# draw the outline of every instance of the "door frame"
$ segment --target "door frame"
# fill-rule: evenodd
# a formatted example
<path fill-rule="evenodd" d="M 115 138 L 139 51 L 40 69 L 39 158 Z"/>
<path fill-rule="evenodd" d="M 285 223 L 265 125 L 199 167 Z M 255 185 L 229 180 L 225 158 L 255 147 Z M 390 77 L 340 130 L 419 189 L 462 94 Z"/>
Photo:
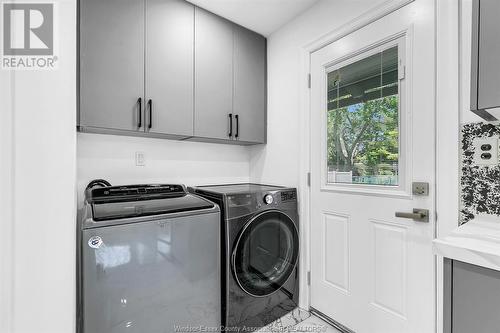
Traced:
<path fill-rule="evenodd" d="M 458 24 L 455 32 L 449 22 L 458 21 L 462 0 L 457 5 L 454 0 L 434 0 L 435 20 L 435 74 L 434 78 L 435 94 L 435 117 L 436 163 L 435 167 L 434 206 L 439 215 L 439 224 L 436 216 L 434 237 L 446 235 L 458 225 L 459 199 L 459 143 L 460 133 L 459 100 L 460 78 L 453 70 L 459 68 L 459 55 Z M 352 33 L 417 0 L 388 0 L 372 10 L 361 15 L 347 23 L 304 45 L 300 51 L 300 76 L 305 82 L 299 96 L 300 115 L 299 142 L 299 206 L 301 231 L 300 284 L 299 307 L 310 309 L 310 286 L 311 254 L 310 246 L 311 196 L 310 178 L 311 166 L 311 140 L 310 136 L 311 94 L 311 54 L 320 49 Z M 442 308 L 443 300 L 442 260 L 435 257 L 435 293 L 434 297 L 436 306 L 435 325 L 435 332 L 443 332 Z M 438 160 L 440 152 L 451 152 L 456 158 Z M 450 104 L 446 109 L 452 109 L 456 106 L 457 112 L 448 114 L 436 110 Z M 443 48 L 438 46 L 437 40 L 444 42 Z M 437 99 L 438 93 L 444 98 Z"/>

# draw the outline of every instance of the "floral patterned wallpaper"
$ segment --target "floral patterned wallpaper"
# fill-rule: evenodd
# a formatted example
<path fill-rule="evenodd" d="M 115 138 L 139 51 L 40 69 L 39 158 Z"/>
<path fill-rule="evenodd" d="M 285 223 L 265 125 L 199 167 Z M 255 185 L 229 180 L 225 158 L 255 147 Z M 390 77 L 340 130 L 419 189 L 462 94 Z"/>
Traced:
<path fill-rule="evenodd" d="M 482 138 L 494 136 L 500 136 L 500 126 L 486 123 L 473 123 L 462 126 L 462 157 L 461 180 L 461 219 L 460 224 L 466 223 L 474 218 L 475 214 L 482 213 L 496 215 L 500 216 L 500 166 L 479 166 L 474 163 L 474 147 L 473 142 L 475 138 Z"/>

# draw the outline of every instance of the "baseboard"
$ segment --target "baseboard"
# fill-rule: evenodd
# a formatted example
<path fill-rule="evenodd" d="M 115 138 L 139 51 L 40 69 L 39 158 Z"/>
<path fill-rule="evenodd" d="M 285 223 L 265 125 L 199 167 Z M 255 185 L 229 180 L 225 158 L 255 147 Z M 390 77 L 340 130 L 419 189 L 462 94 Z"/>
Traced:
<path fill-rule="evenodd" d="M 326 322 L 338 330 L 343 333 L 356 333 L 356 332 L 343 325 L 329 317 L 320 311 L 317 310 L 312 307 L 310 307 L 310 313 L 318 317 Z"/>

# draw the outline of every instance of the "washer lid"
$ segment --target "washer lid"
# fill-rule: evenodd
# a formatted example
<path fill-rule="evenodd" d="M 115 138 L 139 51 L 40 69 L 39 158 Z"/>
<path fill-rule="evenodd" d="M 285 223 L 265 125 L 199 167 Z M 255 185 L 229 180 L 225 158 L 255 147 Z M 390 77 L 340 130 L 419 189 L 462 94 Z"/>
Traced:
<path fill-rule="evenodd" d="M 249 183 L 245 183 L 241 184 L 216 185 L 204 186 L 199 186 L 194 189 L 203 191 L 229 195 L 232 194 L 239 194 L 262 193 L 272 191 L 276 191 L 284 189 L 284 187 L 270 185 L 266 185 Z"/>
<path fill-rule="evenodd" d="M 157 198 L 148 199 L 140 198 L 136 200 L 118 201 L 107 202 L 105 201 L 101 202 L 97 201 L 91 204 L 94 221 L 105 221 L 115 219 L 121 219 L 133 217 L 148 216 L 198 210 L 212 208 L 214 204 L 197 196 L 189 194 L 185 194 L 181 196 L 163 198 L 155 199 Z"/>

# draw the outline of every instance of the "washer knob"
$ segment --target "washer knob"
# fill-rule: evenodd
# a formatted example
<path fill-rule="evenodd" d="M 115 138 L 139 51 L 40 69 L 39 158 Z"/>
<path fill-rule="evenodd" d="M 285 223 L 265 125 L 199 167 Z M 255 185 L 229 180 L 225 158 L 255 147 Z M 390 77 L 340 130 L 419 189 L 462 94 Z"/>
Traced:
<path fill-rule="evenodd" d="M 266 196 L 265 194 L 264 201 L 264 202 L 268 205 L 272 204 L 274 200 L 273 196 L 271 194 L 267 194 Z"/>

